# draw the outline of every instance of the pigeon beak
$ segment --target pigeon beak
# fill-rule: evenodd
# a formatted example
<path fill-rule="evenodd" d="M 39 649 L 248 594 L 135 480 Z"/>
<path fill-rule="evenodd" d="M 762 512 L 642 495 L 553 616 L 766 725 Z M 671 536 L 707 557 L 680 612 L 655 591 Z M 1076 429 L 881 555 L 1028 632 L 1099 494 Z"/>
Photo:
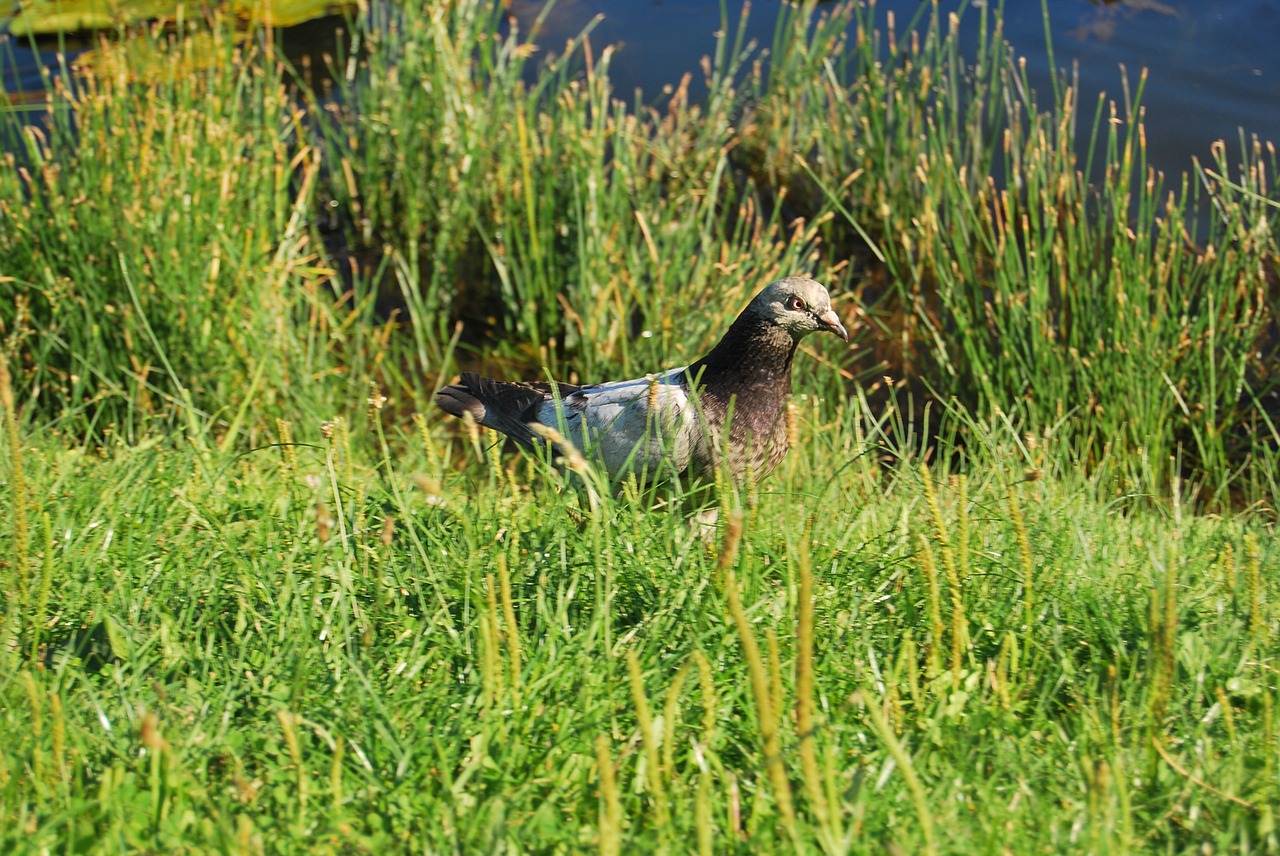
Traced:
<path fill-rule="evenodd" d="M 849 341 L 849 334 L 841 322 L 834 310 L 829 308 L 827 311 L 817 316 L 817 320 L 828 330 L 834 333 L 847 342 Z"/>

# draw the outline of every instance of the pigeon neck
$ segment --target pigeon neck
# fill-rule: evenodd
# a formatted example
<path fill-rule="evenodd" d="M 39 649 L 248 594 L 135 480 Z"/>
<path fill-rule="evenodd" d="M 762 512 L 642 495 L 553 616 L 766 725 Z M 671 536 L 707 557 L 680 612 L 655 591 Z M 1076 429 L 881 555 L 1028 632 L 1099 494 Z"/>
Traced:
<path fill-rule="evenodd" d="M 785 394 L 790 392 L 790 369 L 798 342 L 789 333 L 775 325 L 763 323 L 754 317 L 744 316 L 737 319 L 717 345 L 704 357 L 689 366 L 688 374 L 700 387 L 704 395 L 726 398 L 750 388 L 773 388 Z"/>

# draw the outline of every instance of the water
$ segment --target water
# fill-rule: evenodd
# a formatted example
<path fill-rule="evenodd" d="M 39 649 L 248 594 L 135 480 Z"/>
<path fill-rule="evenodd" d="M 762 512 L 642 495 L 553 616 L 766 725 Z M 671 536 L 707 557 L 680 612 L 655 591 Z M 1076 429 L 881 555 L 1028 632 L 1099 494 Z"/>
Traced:
<path fill-rule="evenodd" d="M 1142 68 L 1150 70 L 1145 99 L 1150 162 L 1170 176 L 1190 169 L 1192 156 L 1207 160 L 1212 142 L 1225 138 L 1232 147 L 1241 133 L 1280 142 L 1280 9 L 1274 0 L 1131 0 L 1107 3 L 1084 0 L 1048 0 L 1055 60 L 1061 69 L 1079 68 L 1082 111 L 1089 118 L 1099 92 L 1122 100 L 1122 65 L 1134 85 Z M 558 0 L 543 19 L 537 42 L 548 50 L 558 50 L 597 16 L 603 16 L 591 38 L 597 51 L 606 44 L 619 44 L 611 69 L 618 95 L 629 99 L 638 88 L 650 102 L 688 71 L 700 82 L 699 59 L 713 51 L 715 35 L 723 26 L 719 0 Z M 1006 0 L 1006 35 L 1016 53 L 1027 58 L 1029 72 L 1048 107 L 1048 64 L 1040 0 Z M 55 51 L 31 51 L 27 45 L 0 38 L 0 81 L 14 100 L 22 100 L 21 91 L 39 90 L 39 68 L 57 64 Z M 294 28 L 288 40 L 298 51 L 331 52 L 335 19 Z M 764 47 L 771 42 L 780 0 L 761 0 L 753 6 L 746 34 Z M 512 0 L 510 8 L 526 34 L 546 5 L 540 0 Z M 901 28 L 919 8 L 917 0 L 878 0 L 878 21 L 893 10 Z M 728 4 L 727 14 L 736 27 L 742 4 Z M 958 2 L 941 2 L 943 14 L 959 8 Z"/>
<path fill-rule="evenodd" d="M 1190 169 L 1193 155 L 1207 161 L 1213 141 L 1223 139 L 1232 147 L 1241 132 L 1280 143 L 1280 15 L 1280 4 L 1270 0 L 1133 0 L 1106 3 L 1083 0 L 1048 0 L 1055 63 L 1061 69 L 1078 68 L 1083 122 L 1089 121 L 1099 92 L 1123 102 L 1122 65 L 1134 87 L 1143 68 L 1150 70 L 1144 98 L 1150 163 L 1170 176 Z M 654 95 L 688 71 L 700 80 L 699 59 L 714 50 L 714 35 L 721 27 L 721 4 L 715 0 L 559 0 L 546 18 L 539 43 L 555 50 L 597 15 L 604 16 L 591 37 L 594 45 L 621 44 L 611 67 L 617 92 L 627 96 L 637 88 Z M 1025 57 L 1043 106 L 1049 107 L 1049 72 L 1041 0 L 1006 0 L 1005 33 L 1016 54 Z M 762 0 L 753 5 L 747 34 L 763 46 L 770 44 L 780 4 L 777 0 Z M 917 0 L 877 0 L 878 22 L 891 10 L 902 28 L 920 6 Z M 522 0 L 511 7 L 527 32 L 544 3 Z M 728 15 L 735 26 L 742 4 L 729 4 Z M 943 15 L 960 7 L 959 2 L 940 2 Z M 964 19 L 973 26 L 977 17 L 970 12 Z"/>

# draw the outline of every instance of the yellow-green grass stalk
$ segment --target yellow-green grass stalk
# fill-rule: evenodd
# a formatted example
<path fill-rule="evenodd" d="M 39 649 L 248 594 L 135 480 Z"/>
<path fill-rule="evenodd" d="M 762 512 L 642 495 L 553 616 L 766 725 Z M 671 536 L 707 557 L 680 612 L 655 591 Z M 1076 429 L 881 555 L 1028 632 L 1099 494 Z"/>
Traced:
<path fill-rule="evenodd" d="M 285 708 L 279 708 L 276 714 L 292 766 L 296 784 L 297 820 L 301 823 L 305 817 L 309 794 L 309 775 L 304 763 L 298 727 L 302 720 L 301 716 Z"/>
<path fill-rule="evenodd" d="M 629 650 L 626 657 L 630 681 L 632 701 L 635 709 L 646 765 L 645 786 L 653 796 L 656 827 L 662 835 L 666 835 L 668 823 L 668 808 L 662 768 L 660 764 L 660 750 L 651 710 L 646 696 L 639 658 L 634 650 Z"/>
<path fill-rule="evenodd" d="M 622 851 L 623 813 L 619 788 L 607 736 L 599 733 L 595 739 L 596 761 L 598 770 L 600 802 L 599 815 L 599 850 L 602 856 L 618 856 Z"/>
<path fill-rule="evenodd" d="M 776 805 L 786 827 L 794 833 L 795 827 L 795 815 L 781 745 L 781 724 L 780 713 L 774 706 L 774 683 L 742 604 L 734 571 L 725 556 L 731 556 L 736 546 L 734 520 L 740 521 L 740 513 L 735 510 L 722 548 L 720 565 L 724 567 L 724 587 L 729 613 L 736 627 L 748 669 L 751 691 L 755 704 L 765 769 L 772 787 Z"/>
<path fill-rule="evenodd" d="M 1248 582 L 1249 606 L 1249 630 L 1258 646 L 1265 646 L 1267 642 L 1267 625 L 1263 610 L 1264 604 L 1264 590 L 1260 547 L 1256 533 L 1250 532 L 1244 537 L 1245 555 L 1245 565 Z"/>
<path fill-rule="evenodd" d="M 517 701 L 520 693 L 522 662 L 522 657 L 519 630 L 516 620 L 510 578 L 505 554 L 499 553 L 496 558 L 503 619 L 506 631 L 505 639 L 510 670 L 510 682 Z"/>
<path fill-rule="evenodd" d="M 941 671 L 944 633 L 944 627 L 941 612 L 941 597 L 937 566 L 932 544 L 927 536 L 923 534 L 919 535 L 920 554 L 920 566 L 925 578 L 925 590 L 929 637 L 928 676 L 932 677 Z"/>
<path fill-rule="evenodd" d="M 1024 637 L 1023 648 L 1024 656 L 1029 655 L 1033 648 L 1031 644 L 1035 633 L 1036 587 L 1034 568 L 1034 558 L 1029 535 L 1015 489 L 1011 486 L 1008 490 L 1007 496 L 1010 519 L 1015 532 L 1022 574 L 1023 616 L 1023 627 Z"/>
<path fill-rule="evenodd" d="M 860 691 L 855 697 L 855 701 L 860 702 L 866 719 L 872 730 L 893 759 L 906 784 L 919 824 L 924 843 L 924 852 L 930 854 L 938 853 L 932 813 L 930 809 L 928 795 L 915 769 L 913 762 L 880 709 L 878 699 L 864 691 Z"/>
<path fill-rule="evenodd" d="M 959 680 L 964 660 L 965 653 L 968 649 L 968 628 L 961 589 L 961 581 L 956 548 L 952 546 L 939 501 L 927 463 L 921 463 L 921 470 L 926 499 L 934 527 L 934 534 L 941 551 L 951 604 L 950 668 L 954 679 Z M 960 513 L 962 537 L 959 551 L 966 562 L 968 547 L 967 523 L 963 509 Z M 960 499 L 962 506 L 965 501 L 963 488 Z"/>
<path fill-rule="evenodd" d="M 23 468 L 23 456 L 12 380 L 7 356 L 0 350 L 0 407 L 3 411 L 5 437 L 9 452 L 9 480 L 13 506 L 12 577 L 3 583 L 10 595 L 6 611 L 15 639 L 20 643 L 29 618 L 27 611 L 30 601 L 30 569 L 27 486 Z"/>
<path fill-rule="evenodd" d="M 482 678 L 484 682 L 486 703 L 490 705 L 501 704 L 505 698 L 506 684 L 501 654 L 504 636 L 499 624 L 499 612 L 495 579 L 493 573 L 485 576 L 485 594 L 487 607 L 482 616 L 481 623 L 481 639 L 483 647 L 481 654 Z"/>
<path fill-rule="evenodd" d="M 797 748 L 804 782 L 811 809 L 821 825 L 828 825 L 830 817 L 817 750 L 817 721 L 815 715 L 815 590 L 808 531 L 801 542 L 798 559 L 797 626 L 795 680 L 796 691 L 795 712 L 798 741 Z"/>
<path fill-rule="evenodd" d="M 685 663 L 679 670 L 667 691 L 663 709 L 662 766 L 662 775 L 674 779 L 676 775 L 675 760 L 676 718 L 679 712 L 679 704 L 681 691 L 690 671 L 690 663 Z"/>

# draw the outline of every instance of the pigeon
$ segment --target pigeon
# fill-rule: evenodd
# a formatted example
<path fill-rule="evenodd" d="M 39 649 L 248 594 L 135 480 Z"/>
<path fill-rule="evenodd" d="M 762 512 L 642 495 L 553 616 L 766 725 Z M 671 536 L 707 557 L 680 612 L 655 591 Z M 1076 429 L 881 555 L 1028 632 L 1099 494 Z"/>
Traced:
<path fill-rule="evenodd" d="M 434 398 L 437 405 L 457 418 L 468 414 L 479 425 L 501 432 L 531 450 L 545 443 L 542 437 L 559 435 L 602 467 L 615 482 L 633 473 L 644 483 L 657 483 L 673 476 L 693 480 L 714 479 L 718 467 L 725 466 L 732 477 L 760 479 L 777 467 L 788 447 L 785 407 L 791 391 L 791 366 L 798 343 L 809 333 L 826 330 L 848 342 L 849 335 L 832 307 L 828 290 L 816 280 L 791 276 L 769 284 L 753 298 L 713 349 L 694 363 L 636 379 L 583 385 L 551 382 L 508 382 L 464 371 L 458 383 L 443 387 Z"/>

